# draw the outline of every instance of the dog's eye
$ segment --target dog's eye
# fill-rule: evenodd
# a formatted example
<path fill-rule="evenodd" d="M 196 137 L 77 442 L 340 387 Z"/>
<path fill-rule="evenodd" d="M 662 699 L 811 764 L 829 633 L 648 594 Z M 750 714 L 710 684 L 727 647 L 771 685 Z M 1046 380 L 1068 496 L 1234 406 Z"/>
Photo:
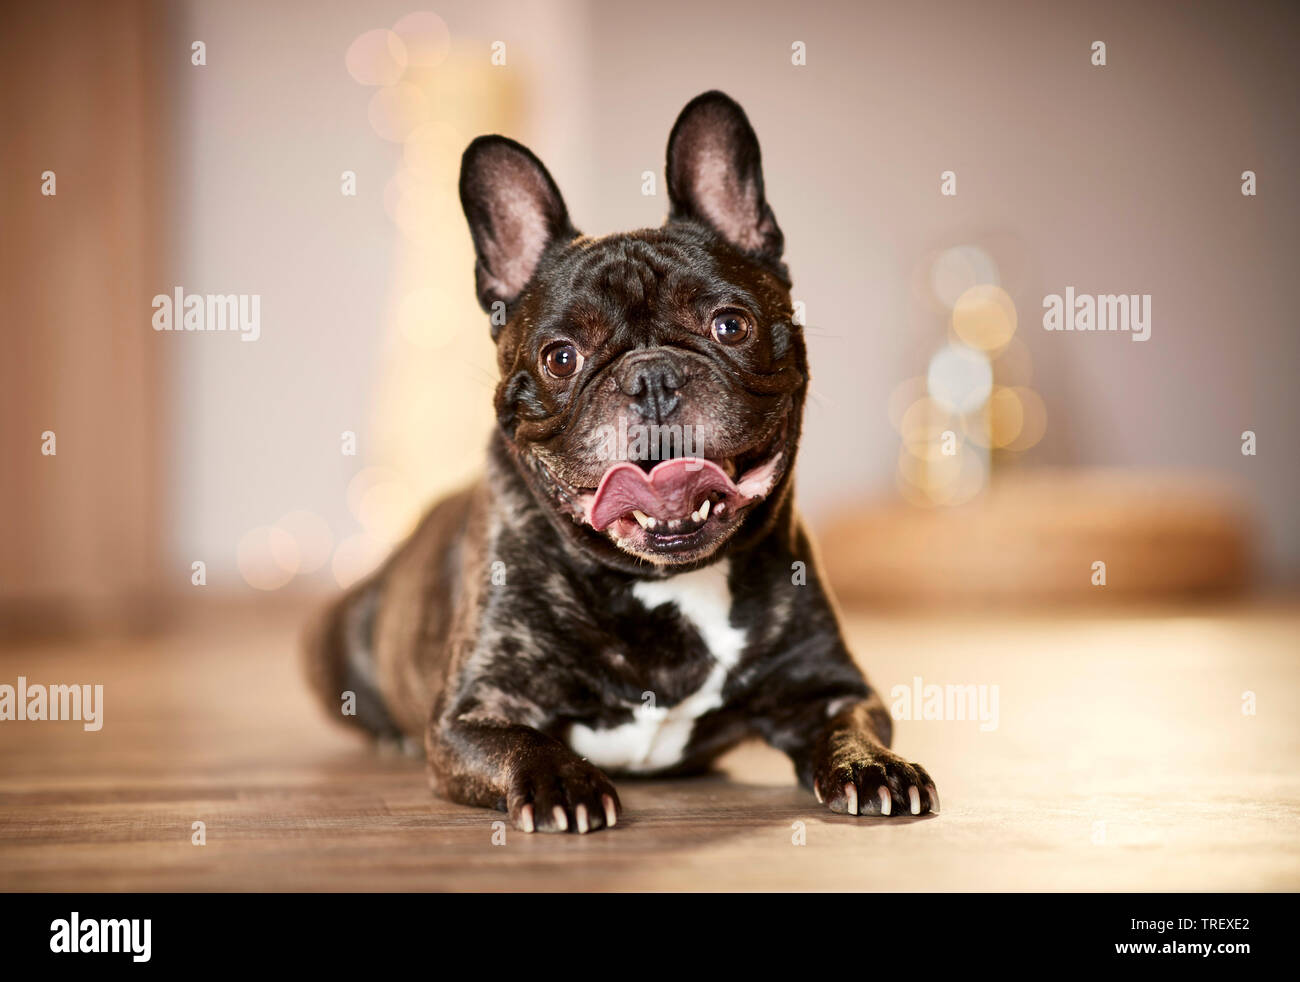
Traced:
<path fill-rule="evenodd" d="M 728 345 L 736 344 L 744 340 L 749 336 L 751 329 L 749 320 L 745 315 L 737 311 L 724 311 L 714 316 L 711 327 L 713 337 L 720 343 Z"/>
<path fill-rule="evenodd" d="M 543 355 L 543 362 L 546 372 L 556 378 L 566 378 L 571 376 L 581 367 L 582 357 L 574 345 L 567 343 L 554 345 L 546 350 Z"/>

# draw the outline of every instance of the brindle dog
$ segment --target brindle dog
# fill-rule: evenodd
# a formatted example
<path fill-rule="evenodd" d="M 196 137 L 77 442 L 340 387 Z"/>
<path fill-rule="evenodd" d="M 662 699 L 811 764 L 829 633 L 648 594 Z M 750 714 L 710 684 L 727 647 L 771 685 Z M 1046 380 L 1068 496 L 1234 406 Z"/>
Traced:
<path fill-rule="evenodd" d="M 755 734 L 790 756 L 798 779 L 833 811 L 858 815 L 918 814 L 939 809 L 934 783 L 923 769 L 890 751 L 891 719 L 847 651 L 828 590 L 792 501 L 792 475 L 808 381 L 804 339 L 793 313 L 781 231 L 765 196 L 758 141 L 741 107 L 720 92 L 708 92 L 688 103 L 670 134 L 667 157 L 668 218 L 663 227 L 593 239 L 577 233 L 552 177 L 528 149 L 499 135 L 475 139 L 463 156 L 460 193 L 477 252 L 477 293 L 491 320 L 501 375 L 485 478 L 438 505 L 380 570 L 335 602 L 313 631 L 308 652 L 315 687 L 333 715 L 353 692 L 356 714 L 342 717 L 378 736 L 423 740 L 433 789 L 454 801 L 504 810 L 520 830 L 585 832 L 615 825 L 622 807 L 607 773 L 674 774 L 698 773 L 734 744 Z"/>

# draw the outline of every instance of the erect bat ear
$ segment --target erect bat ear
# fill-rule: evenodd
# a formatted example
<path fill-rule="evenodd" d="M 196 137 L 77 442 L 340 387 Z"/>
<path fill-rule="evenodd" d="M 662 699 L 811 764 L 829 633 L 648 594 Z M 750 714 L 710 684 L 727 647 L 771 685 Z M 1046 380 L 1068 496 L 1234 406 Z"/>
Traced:
<path fill-rule="evenodd" d="M 476 138 L 461 157 L 460 196 L 476 249 L 476 283 L 479 302 L 489 313 L 499 300 L 508 307 L 516 301 L 536 271 L 543 254 L 553 243 L 570 239 L 578 234 L 569 221 L 568 213 L 557 186 L 545 167 L 527 148 L 508 138 L 494 135 Z M 501 327 L 494 319 L 493 337 Z"/>
<path fill-rule="evenodd" d="M 711 91 L 696 97 L 681 112 L 669 136 L 666 173 L 671 207 L 669 219 L 695 220 L 709 226 L 724 240 L 742 252 L 767 263 L 789 278 L 782 262 L 783 235 L 765 198 L 758 140 L 742 108 L 723 92 Z"/>

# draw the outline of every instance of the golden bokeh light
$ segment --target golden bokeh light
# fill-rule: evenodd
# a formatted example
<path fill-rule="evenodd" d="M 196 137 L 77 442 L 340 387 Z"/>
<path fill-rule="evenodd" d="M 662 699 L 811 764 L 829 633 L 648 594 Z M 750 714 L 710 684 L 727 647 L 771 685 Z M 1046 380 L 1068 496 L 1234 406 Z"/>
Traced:
<path fill-rule="evenodd" d="M 931 494 L 935 503 L 944 506 L 954 506 L 963 504 L 975 498 L 987 484 L 988 472 L 983 456 L 969 447 L 963 446 L 954 459 L 958 461 L 956 477 L 932 488 Z"/>
<path fill-rule="evenodd" d="M 927 397 L 923 397 L 912 404 L 904 413 L 900 421 L 899 430 L 904 449 L 915 457 L 927 458 L 939 444 L 947 430 L 958 434 L 961 429 L 959 417 L 935 400 Z"/>
<path fill-rule="evenodd" d="M 905 451 L 900 453 L 897 474 L 897 486 L 902 497 L 908 502 L 921 507 L 950 506 L 962 504 L 975 498 L 987 484 L 987 469 L 981 454 L 969 446 L 958 442 L 953 455 L 934 454 L 928 459 L 923 459 Z"/>
<path fill-rule="evenodd" d="M 1004 448 L 1018 437 L 1023 428 L 1024 418 L 1023 406 L 1016 389 L 1004 386 L 996 386 L 989 400 L 981 410 L 963 419 L 966 435 L 979 446 L 985 448 Z"/>
<path fill-rule="evenodd" d="M 1023 422 L 1020 431 L 1014 438 L 1004 445 L 1004 449 L 1019 452 L 1027 450 L 1038 444 L 1045 434 L 1047 425 L 1047 414 L 1045 405 L 1041 397 L 1032 388 L 1018 386 L 1011 389 L 1021 406 Z"/>
<path fill-rule="evenodd" d="M 899 453 L 898 474 L 904 481 L 913 486 L 927 491 L 950 484 L 957 479 L 960 469 L 961 445 L 957 444 L 957 452 L 950 455 L 942 453 L 937 442 L 933 448 L 922 453 L 915 453 L 904 450 Z"/>
<path fill-rule="evenodd" d="M 897 385 L 890 394 L 887 401 L 887 415 L 892 428 L 896 431 L 900 431 L 904 414 L 919 400 L 927 397 L 926 379 L 921 376 L 915 376 L 904 380 Z"/>
<path fill-rule="evenodd" d="M 995 352 L 1009 343 L 1017 328 L 1017 312 L 1011 297 L 1001 287 L 990 284 L 980 284 L 969 288 L 958 298 L 953 308 L 951 322 L 954 333 L 971 348 L 986 352 Z"/>

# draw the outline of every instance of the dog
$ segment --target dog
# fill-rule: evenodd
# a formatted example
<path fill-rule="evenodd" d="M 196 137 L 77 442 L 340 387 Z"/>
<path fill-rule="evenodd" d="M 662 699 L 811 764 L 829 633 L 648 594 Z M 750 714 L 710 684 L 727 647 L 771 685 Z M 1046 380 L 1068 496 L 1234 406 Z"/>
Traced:
<path fill-rule="evenodd" d="M 891 751 L 891 718 L 851 657 L 793 500 L 793 473 L 809 376 L 803 332 L 794 315 L 781 231 L 766 198 L 758 140 L 743 109 L 716 90 L 691 100 L 670 130 L 666 171 L 670 211 L 663 227 L 592 239 L 575 230 L 554 179 L 528 148 L 502 136 L 479 137 L 463 154 L 459 191 L 476 252 L 476 290 L 489 321 L 500 370 L 486 473 L 476 485 L 438 503 L 382 567 L 328 608 L 305 646 L 314 688 L 333 716 L 352 698 L 345 720 L 380 738 L 422 742 L 433 791 L 455 802 L 501 810 L 523 832 L 589 832 L 617 825 L 623 808 L 609 774 L 674 776 L 699 773 L 737 742 L 756 736 L 790 756 L 799 782 L 835 813 L 892 816 L 938 812 L 939 796 L 928 772 Z"/>

